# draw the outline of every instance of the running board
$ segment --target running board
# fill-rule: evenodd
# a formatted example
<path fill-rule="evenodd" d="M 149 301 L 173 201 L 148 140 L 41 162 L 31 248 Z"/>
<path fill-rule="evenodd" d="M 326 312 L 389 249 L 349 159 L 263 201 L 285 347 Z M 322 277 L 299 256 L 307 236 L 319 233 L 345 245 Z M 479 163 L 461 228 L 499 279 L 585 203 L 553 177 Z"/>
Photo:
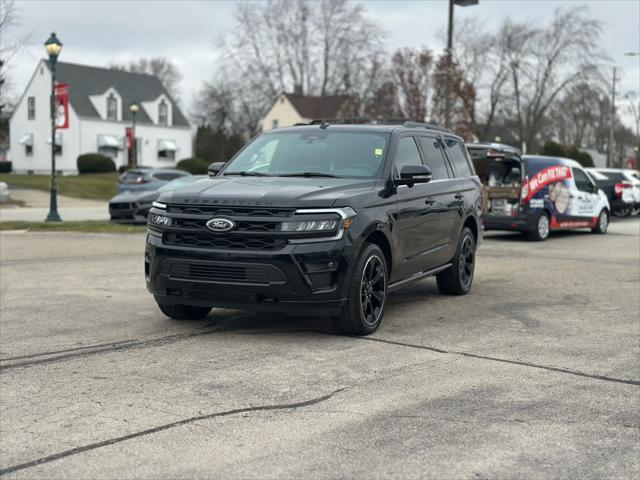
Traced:
<path fill-rule="evenodd" d="M 417 281 L 436 274 L 450 267 L 453 263 L 449 263 L 436 268 L 425 272 L 421 272 L 405 279 L 392 283 L 388 285 L 388 291 L 393 291 L 415 281 Z"/>

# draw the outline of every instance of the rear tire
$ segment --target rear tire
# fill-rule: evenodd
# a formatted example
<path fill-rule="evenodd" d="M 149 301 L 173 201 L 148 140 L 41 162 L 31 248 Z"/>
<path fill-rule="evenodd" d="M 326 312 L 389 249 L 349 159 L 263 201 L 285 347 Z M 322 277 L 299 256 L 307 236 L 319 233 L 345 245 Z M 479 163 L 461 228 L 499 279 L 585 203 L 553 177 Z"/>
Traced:
<path fill-rule="evenodd" d="M 537 218 L 535 224 L 534 229 L 529 232 L 528 236 L 530 240 L 537 241 L 544 241 L 548 239 L 550 231 L 550 218 L 548 213 L 542 211 Z"/>
<path fill-rule="evenodd" d="M 205 318 L 211 310 L 211 307 L 206 307 L 183 305 L 171 305 L 158 303 L 158 306 L 162 313 L 171 318 L 177 320 L 197 320 Z"/>
<path fill-rule="evenodd" d="M 349 283 L 347 301 L 341 314 L 335 318 L 335 324 L 341 332 L 353 335 L 368 335 L 376 331 L 382 321 L 386 304 L 388 271 L 384 254 L 376 244 L 366 244 L 358 259 Z"/>
<path fill-rule="evenodd" d="M 452 266 L 437 275 L 437 285 L 440 292 L 447 295 L 463 295 L 469 292 L 473 281 L 475 266 L 475 238 L 469 227 L 464 227 L 460 236 L 456 253 L 452 261 Z"/>
<path fill-rule="evenodd" d="M 609 221 L 609 216 L 607 211 L 603 209 L 599 214 L 597 224 L 591 229 L 592 233 L 601 234 L 606 234 L 608 229 Z"/>

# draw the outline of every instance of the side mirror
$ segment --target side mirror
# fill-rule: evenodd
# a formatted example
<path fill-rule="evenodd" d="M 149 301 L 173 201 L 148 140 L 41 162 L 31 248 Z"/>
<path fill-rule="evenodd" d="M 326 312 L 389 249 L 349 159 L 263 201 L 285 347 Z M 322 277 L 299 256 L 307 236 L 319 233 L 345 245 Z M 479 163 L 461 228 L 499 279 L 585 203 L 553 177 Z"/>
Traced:
<path fill-rule="evenodd" d="M 226 164 L 225 162 L 214 162 L 209 165 L 208 169 L 208 173 L 209 177 L 213 177 L 218 175 L 219 172 L 223 169 Z"/>
<path fill-rule="evenodd" d="M 394 180 L 396 185 L 405 185 L 412 186 L 417 183 L 426 183 L 432 180 L 432 171 L 427 165 L 408 165 L 403 167 L 400 172 L 400 178 Z"/>

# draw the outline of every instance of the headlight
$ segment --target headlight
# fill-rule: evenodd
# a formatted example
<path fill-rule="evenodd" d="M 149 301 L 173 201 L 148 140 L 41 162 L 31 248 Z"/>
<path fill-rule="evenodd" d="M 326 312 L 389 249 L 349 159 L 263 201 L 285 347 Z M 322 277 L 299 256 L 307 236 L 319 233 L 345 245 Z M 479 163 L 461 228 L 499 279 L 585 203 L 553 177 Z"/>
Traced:
<path fill-rule="evenodd" d="M 171 218 L 166 216 L 153 213 L 150 213 L 148 219 L 149 223 L 153 225 L 165 227 L 171 226 Z"/>
<path fill-rule="evenodd" d="M 325 240 L 337 240 L 343 237 L 344 233 L 349 229 L 357 213 L 350 207 L 342 208 L 314 209 L 302 209 L 296 210 L 295 215 L 313 216 L 316 218 L 310 219 L 301 219 L 297 221 L 289 221 L 281 223 L 281 231 L 288 232 L 315 234 L 313 238 L 301 238 L 297 236 L 290 239 L 290 242 L 295 243 Z M 318 234 L 322 234 L 324 233 L 320 239 Z"/>
<path fill-rule="evenodd" d="M 291 222 L 283 222 L 282 225 L 281 230 L 287 232 L 318 232 L 333 231 L 337 230 L 340 221 L 336 219 L 326 220 L 315 220 Z"/>

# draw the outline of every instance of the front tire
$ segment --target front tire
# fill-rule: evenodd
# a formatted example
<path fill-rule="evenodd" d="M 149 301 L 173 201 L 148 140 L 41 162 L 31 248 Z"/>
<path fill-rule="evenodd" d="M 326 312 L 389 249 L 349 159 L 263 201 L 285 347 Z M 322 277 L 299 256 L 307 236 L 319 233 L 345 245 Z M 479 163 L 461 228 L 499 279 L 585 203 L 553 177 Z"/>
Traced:
<path fill-rule="evenodd" d="M 528 236 L 530 240 L 537 241 L 544 241 L 548 239 L 550 231 L 550 218 L 548 213 L 543 212 L 538 215 L 535 224 L 534 229 L 529 232 Z"/>
<path fill-rule="evenodd" d="M 183 305 L 172 305 L 159 303 L 157 304 L 162 313 L 171 318 L 177 320 L 197 320 L 205 318 L 211 310 L 211 307 L 206 307 Z"/>
<path fill-rule="evenodd" d="M 464 227 L 461 234 L 455 256 L 450 267 L 437 275 L 437 285 L 440 292 L 447 295 L 463 295 L 469 292 L 473 281 L 475 266 L 475 238 L 469 227 Z"/>
<path fill-rule="evenodd" d="M 385 256 L 379 247 L 374 244 L 366 244 L 358 259 L 350 280 L 347 301 L 340 316 L 336 318 L 337 327 L 342 332 L 354 335 L 367 335 L 376 331 L 382 321 L 386 303 L 388 271 Z"/>
<path fill-rule="evenodd" d="M 598 220 L 595 226 L 590 230 L 594 233 L 599 234 L 606 234 L 608 229 L 609 221 L 609 216 L 607 211 L 603 209 L 598 216 Z"/>

